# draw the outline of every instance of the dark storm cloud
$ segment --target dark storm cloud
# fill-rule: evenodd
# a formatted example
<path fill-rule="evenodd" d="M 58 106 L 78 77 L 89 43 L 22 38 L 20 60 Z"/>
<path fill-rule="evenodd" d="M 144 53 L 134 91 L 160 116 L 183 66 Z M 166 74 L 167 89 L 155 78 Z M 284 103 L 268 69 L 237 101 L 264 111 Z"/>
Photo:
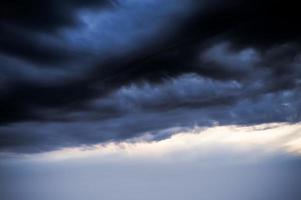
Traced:
<path fill-rule="evenodd" d="M 69 110 L 43 110 L 37 115 L 44 115 L 45 119 L 37 121 L 13 123 L 1 127 L 2 137 L 1 150 L 25 152 L 42 151 L 68 146 L 91 145 L 99 142 L 118 141 L 148 134 L 153 135 L 153 139 L 161 139 L 173 133 L 175 128 L 179 130 L 195 126 L 208 126 L 232 124 L 238 124 L 242 125 L 275 122 L 298 122 L 301 116 L 300 109 L 295 109 L 301 107 L 300 96 L 300 89 L 281 91 L 271 93 L 257 92 L 261 90 L 265 91 L 265 84 L 260 85 L 256 83 L 247 86 L 235 81 L 218 81 L 191 74 L 156 85 L 146 83 L 142 85 L 133 85 L 124 87 L 108 96 L 96 99 L 86 104 L 86 108 L 81 111 Z"/>
<path fill-rule="evenodd" d="M 185 127 L 195 125 L 209 126 L 216 123 L 225 124 L 240 124 L 274 122 L 296 122 L 300 120 L 300 101 L 301 69 L 300 44 L 297 7 L 293 1 L 282 2 L 278 1 L 205 1 L 201 2 L 172 0 L 163 3 L 157 0 L 139 1 L 71 1 L 52 1 L 44 3 L 33 1 L 5 1 L 1 2 L 0 60 L 1 64 L 0 73 L 0 144 L 2 150 L 17 151 L 43 151 L 66 146 L 87 145 L 110 140 L 121 140 L 150 132 L 154 134 L 173 127 Z"/>
<path fill-rule="evenodd" d="M 95 7 L 99 9 L 105 5 L 110 5 L 114 1 L 104 0 L 93 0 L 89 1 L 75 0 L 57 1 L 59 0 L 48 1 L 44 2 L 36 0 L 26 1 L 15 0 L 9 1 L 5 0 L 0 2 L 0 19 L 1 17 L 0 26 L 1 30 L 0 37 L 0 49 L 3 53 L 16 56 L 21 58 L 25 58 L 34 61 L 44 62 L 48 63 L 66 59 L 70 56 L 68 52 L 64 52 L 59 46 L 50 44 L 53 41 L 43 41 L 36 37 L 38 31 L 45 33 L 49 32 L 54 32 L 65 26 L 75 26 L 78 22 L 76 18 L 76 13 L 78 9 Z"/>
<path fill-rule="evenodd" d="M 33 29 L 41 31 L 48 31 L 54 30 L 63 26 L 76 24 L 74 17 L 75 12 L 80 8 L 94 7 L 98 8 L 101 6 L 108 5 L 115 1 L 105 0 L 91 0 L 87 1 L 81 0 L 68 0 L 62 1 L 56 0 L 43 2 L 36 0 L 23 1 L 19 0 L 5 0 L 1 2 L 1 20 L 2 24 L 8 24 L 14 26 L 18 26 L 22 27 L 26 29 Z"/>

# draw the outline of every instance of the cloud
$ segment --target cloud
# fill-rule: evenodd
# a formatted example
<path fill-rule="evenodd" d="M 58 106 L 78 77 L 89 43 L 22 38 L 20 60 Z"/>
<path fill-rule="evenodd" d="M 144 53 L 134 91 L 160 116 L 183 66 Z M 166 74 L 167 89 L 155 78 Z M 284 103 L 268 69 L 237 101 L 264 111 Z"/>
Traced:
<path fill-rule="evenodd" d="M 4 65 L 1 81 L 5 86 L 1 92 L 0 97 L 3 113 L 0 121 L 7 122 L 25 120 L 29 118 L 37 118 L 31 110 L 40 109 L 36 107 L 66 107 L 81 104 L 97 95 L 103 95 L 117 88 L 126 81 L 115 79 L 111 85 L 111 79 L 117 67 L 128 65 L 123 60 L 131 51 L 131 45 L 138 42 L 137 37 L 141 42 L 152 38 L 152 46 L 155 41 L 155 37 L 161 37 L 163 27 L 167 27 L 172 17 L 185 18 L 189 10 L 189 2 L 183 6 L 176 1 L 161 6 L 157 1 L 150 1 L 145 4 L 134 1 L 121 2 L 114 6 L 101 10 L 94 6 L 94 10 L 89 9 L 91 3 L 77 2 L 72 1 L 65 4 L 53 3 L 57 10 L 66 10 L 65 6 L 74 8 L 74 13 L 64 12 L 76 20 L 84 22 L 81 26 L 72 26 L 65 24 L 55 26 L 58 30 L 54 33 L 50 31 L 33 30 L 21 21 L 16 21 L 16 25 L 3 23 L 4 28 L 1 34 L 3 34 L 1 42 L 2 51 L 1 61 Z M 48 13 L 47 17 L 52 18 L 55 13 Z M 116 51 L 123 49 L 123 57 Z M 60 96 L 54 103 L 53 96 Z M 147 31 L 140 27 L 150 27 Z M 37 15 L 35 21 L 41 19 Z M 116 52 L 112 58 L 111 52 Z M 24 30 L 23 25 L 29 28 Z M 39 11 L 38 4 L 35 9 Z M 146 7 L 150 7 L 146 13 Z M 35 11 L 31 15 L 36 15 Z M 43 29 L 39 25 L 37 28 Z M 76 94 L 81 90 L 81 94 Z"/>
<path fill-rule="evenodd" d="M 47 113 L 46 117 L 37 121 L 33 120 L 25 122 L 11 123 L 0 128 L 2 140 L 1 151 L 33 152 L 49 151 L 67 147 L 97 144 L 136 138 L 148 134 L 153 135 L 153 140 L 160 140 L 172 135 L 174 128 L 183 129 L 195 126 L 211 127 L 209 126 L 237 124 L 243 125 L 279 122 L 297 123 L 300 118 L 300 103 L 300 93 L 298 89 L 265 93 L 258 93 L 258 91 L 265 91 L 265 83 L 259 89 L 258 86 L 246 86 L 234 81 L 218 81 L 200 77 L 194 74 L 190 74 L 155 85 L 151 85 L 147 83 L 139 85 L 131 85 L 121 88 L 110 95 L 91 101 L 80 111 L 52 110 L 54 109 L 44 110 L 43 114 Z M 35 114 L 39 116 L 40 112 Z"/>
<path fill-rule="evenodd" d="M 60 3 L 56 1 L 43 4 L 33 1 L 27 4 L 3 2 L 3 8 L 10 11 L 1 12 L 1 50 L 0 61 L 2 65 L 0 80 L 0 132 L 1 149 L 18 152 L 23 151 L 30 152 L 51 150 L 67 146 L 86 145 L 109 141 L 117 141 L 142 135 L 148 131 L 160 138 L 162 131 L 172 128 L 195 126 L 210 126 L 216 124 L 248 124 L 272 122 L 300 122 L 300 104 L 297 100 L 300 96 L 300 41 L 296 36 L 300 33 L 294 4 L 280 5 L 278 1 L 241 1 L 229 2 L 223 1 L 203 2 L 171 0 L 163 4 L 158 0 L 136 1 L 98 1 L 86 2 L 73 0 Z M 35 4 L 30 13 L 19 12 L 20 7 Z"/>
<path fill-rule="evenodd" d="M 150 0 L 144 1 L 132 0 L 130 1 L 119 1 L 115 8 L 104 10 L 100 13 L 99 10 L 89 10 L 85 9 L 77 13 L 77 18 L 81 23 L 81 27 L 76 27 L 66 28 L 61 31 L 60 35 L 72 49 L 76 49 L 90 53 L 100 57 L 124 54 L 128 54 L 133 51 L 150 45 L 154 45 L 169 35 L 176 28 L 175 25 L 169 22 L 177 19 L 179 23 L 183 21 L 196 11 L 192 7 L 192 2 L 191 0 L 181 3 L 177 0 L 172 0 L 163 4 L 157 0 Z M 157 38 L 159 34 L 160 39 Z"/>
<path fill-rule="evenodd" d="M 115 160 L 135 158 L 136 159 L 164 160 L 167 162 L 186 162 L 187 160 L 205 158 L 209 155 L 216 158 L 221 162 L 224 156 L 228 155 L 223 153 L 236 154 L 237 162 L 241 161 L 239 157 L 250 153 L 249 162 L 253 162 L 277 154 L 290 154 L 296 156 L 301 155 L 301 127 L 300 123 L 296 124 L 280 123 L 269 123 L 260 125 L 240 126 L 232 125 L 203 128 L 198 127 L 183 129 L 168 130 L 174 134 L 170 137 L 157 141 L 153 141 L 153 135 L 147 134 L 137 138 L 118 142 L 109 142 L 105 144 L 97 144 L 90 147 L 66 148 L 51 152 L 44 152 L 36 154 L 18 157 L 22 159 L 27 159 L 38 162 L 59 162 L 64 160 L 83 159 L 110 160 L 110 162 Z M 254 154 L 254 151 L 261 151 L 260 155 Z M 185 156 L 178 156 L 184 154 L 190 155 L 189 157 Z"/>
<path fill-rule="evenodd" d="M 264 55 L 268 55 L 272 58 L 276 56 L 286 63 L 287 56 L 280 57 L 288 51 L 284 48 L 269 50 L 260 54 L 248 48 L 233 52 L 223 43 L 204 51 L 203 57 L 219 63 L 220 67 L 225 71 L 235 71 L 236 67 L 232 67 L 231 62 L 243 66 L 246 58 L 248 64 L 244 66 L 250 69 L 244 70 L 238 69 L 239 73 L 247 75 L 241 79 L 220 79 L 195 73 L 184 74 L 175 78 L 167 77 L 159 81 L 139 81 L 122 86 L 105 95 L 101 95 L 101 90 L 96 86 L 86 94 L 76 92 L 80 88 L 85 89 L 86 84 L 75 87 L 72 83 L 66 88 L 60 88 L 59 85 L 52 88 L 44 88 L 40 86 L 32 91 L 32 95 L 41 92 L 45 94 L 36 100 L 27 97 L 28 93 L 22 94 L 16 101 L 8 100 L 12 107 L 27 105 L 23 108 L 32 110 L 20 113 L 12 114 L 12 118 L 20 117 L 20 122 L 8 123 L 0 127 L 2 140 L 1 147 L 2 151 L 31 152 L 50 151 L 59 148 L 80 145 L 92 145 L 100 142 L 117 141 L 141 136 L 148 133 L 154 135 L 154 139 L 162 139 L 172 134 L 161 135 L 164 131 L 175 127 L 184 128 L 195 126 L 213 126 L 217 124 L 257 124 L 273 122 L 287 122 L 294 123 L 300 120 L 300 101 L 300 95 L 298 77 L 298 59 L 290 62 L 283 76 L 277 73 L 278 66 L 268 59 L 263 59 Z M 74 105 L 66 107 L 70 100 L 74 101 Z M 52 98 L 53 94 L 57 98 L 59 93 L 63 98 L 58 99 Z M 47 102 L 48 108 L 42 105 Z M 279 85 L 275 80 L 282 81 Z M 199 61 L 199 68 L 203 67 Z M 217 60 L 222 57 L 229 58 Z M 25 98 L 19 103 L 20 98 Z M 41 104 L 37 107 L 35 103 Z"/>
<path fill-rule="evenodd" d="M 40 30 L 50 30 L 58 28 L 67 25 L 74 24 L 74 13 L 77 9 L 82 8 L 96 6 L 101 6 L 112 3 L 111 1 L 101 0 L 94 0 L 89 2 L 78 0 L 70 0 L 62 2 L 58 1 L 54 1 L 43 3 L 39 1 L 34 0 L 25 2 L 16 0 L 12 1 L 1 1 L 1 8 L 2 18 L 4 23 L 19 26 L 26 28 Z M 30 10 L 30 12 L 26 12 L 26 10 Z"/>

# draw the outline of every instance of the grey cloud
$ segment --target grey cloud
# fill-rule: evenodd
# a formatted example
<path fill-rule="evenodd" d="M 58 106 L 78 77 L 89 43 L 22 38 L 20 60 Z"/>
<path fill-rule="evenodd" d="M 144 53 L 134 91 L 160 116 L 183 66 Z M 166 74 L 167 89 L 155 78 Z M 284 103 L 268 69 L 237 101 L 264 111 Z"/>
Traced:
<path fill-rule="evenodd" d="M 272 2 L 274 6 L 270 7 L 270 1 L 256 2 L 247 1 L 229 2 L 220 1 L 208 2 L 183 1 L 173 0 L 163 4 L 157 0 L 148 1 L 115 1 L 107 4 L 103 1 L 94 1 L 90 3 L 79 1 L 69 1 L 61 4 L 56 1 L 42 5 L 38 2 L 31 14 L 21 13 L 25 16 L 24 21 L 6 1 L 3 6 L 12 9 L 12 16 L 4 16 L 5 21 L 10 17 L 9 22 L 1 23 L 1 42 L 0 111 L 0 132 L 1 149 L 30 149 L 31 141 L 35 144 L 34 151 L 50 150 L 66 146 L 82 145 L 134 137 L 142 135 L 146 132 L 158 133 L 173 127 L 184 127 L 194 125 L 207 126 L 215 123 L 226 124 L 240 124 L 274 122 L 300 122 L 300 59 L 300 42 L 294 35 L 300 33 L 294 15 L 286 15 L 279 10 L 290 10 L 291 6 L 280 6 L 279 2 Z M 39 16 L 48 4 L 58 8 L 44 13 L 40 18 L 50 20 L 42 26 Z M 43 137 L 51 138 L 46 148 Z M 61 24 L 56 19 L 62 19 Z"/>
<path fill-rule="evenodd" d="M 133 0 L 135 1 L 120 1 L 115 9 L 105 10 L 101 12 L 97 10 L 85 10 L 78 12 L 77 17 L 81 23 L 81 27 L 70 28 L 68 27 L 60 31 L 59 35 L 64 39 L 71 48 L 86 51 L 99 57 L 108 56 L 124 54 L 141 48 L 141 44 L 142 42 L 144 47 L 155 44 L 159 33 L 162 41 L 176 26 L 170 21 L 177 20 L 179 24 L 186 19 L 196 10 L 192 7 L 193 1 L 189 0 L 181 3 L 177 0 L 172 0 L 162 4 L 159 0 L 144 1 L 144 2 Z"/>
<path fill-rule="evenodd" d="M 237 79 L 242 79 L 246 76 L 250 75 L 254 70 L 259 70 L 255 68 L 258 66 L 262 59 L 260 53 L 255 50 L 256 49 L 248 48 L 240 50 L 231 49 L 231 44 L 227 43 L 220 43 L 206 50 L 201 56 L 201 62 L 209 67 L 214 67 L 219 70 L 231 73 L 234 75 L 237 74 Z M 257 73 L 260 74 L 262 73 Z"/>
<path fill-rule="evenodd" d="M 1 147 L 3 151 L 36 152 L 51 150 L 63 147 L 90 145 L 139 137 L 147 134 L 153 135 L 153 139 L 161 139 L 169 136 L 174 132 L 174 128 L 183 129 L 193 126 L 208 126 L 234 124 L 242 125 L 275 122 L 285 122 L 294 123 L 299 121 L 301 116 L 301 106 L 299 88 L 269 92 L 265 84 L 250 86 L 234 81 L 218 81 L 189 74 L 176 79 L 168 80 L 160 84 L 152 85 L 146 83 L 139 85 L 131 85 L 122 88 L 106 97 L 91 101 L 82 111 L 45 111 L 47 118 L 38 122 L 13 123 L 0 128 L 2 141 Z"/>

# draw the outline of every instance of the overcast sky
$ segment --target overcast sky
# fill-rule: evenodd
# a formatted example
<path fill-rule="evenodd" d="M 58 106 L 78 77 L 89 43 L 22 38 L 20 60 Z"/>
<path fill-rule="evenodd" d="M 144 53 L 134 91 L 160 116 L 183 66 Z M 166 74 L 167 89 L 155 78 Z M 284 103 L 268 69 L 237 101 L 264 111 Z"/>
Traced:
<path fill-rule="evenodd" d="M 206 130 L 212 128 L 219 131 L 221 127 L 253 128 L 272 124 L 283 127 L 282 134 L 291 134 L 291 128 L 297 128 L 292 132 L 299 136 L 301 115 L 301 33 L 299 8 L 294 0 L 201 0 L 55 0 L 44 1 L 34 0 L 2 0 L 0 4 L 0 148 L 1 168 L 8 173 L 0 183 L 6 185 L 0 192 L 8 195 L 3 200 L 17 200 L 37 187 L 40 192 L 28 199 L 46 199 L 40 195 L 47 196 L 51 199 L 83 199 L 90 190 L 86 189 L 80 194 L 71 197 L 66 193 L 57 193 L 63 196 L 51 196 L 50 185 L 39 185 L 51 176 L 60 178 L 70 163 L 44 165 L 33 160 L 23 163 L 23 159 L 60 152 L 60 155 L 68 154 L 65 149 L 90 150 L 100 145 L 139 144 L 147 145 L 168 140 L 180 132 L 189 134 L 193 129 Z M 120 199 L 124 195 L 108 198 L 109 191 L 114 192 L 114 187 L 110 185 L 123 178 L 123 174 L 132 174 L 123 180 L 136 188 L 147 177 L 152 178 L 152 174 L 143 175 L 143 169 L 153 167 L 156 173 L 169 173 L 166 167 L 178 175 L 161 185 L 149 183 L 151 191 L 146 191 L 148 187 L 139 188 L 146 199 L 158 198 L 157 193 L 168 199 L 185 199 L 184 192 L 178 189 L 182 178 L 185 185 L 191 177 L 191 199 L 201 199 L 195 185 L 206 184 L 210 176 L 203 167 L 197 168 L 198 160 L 192 159 L 180 174 L 183 164 L 173 160 L 174 164 L 162 165 L 148 157 L 149 167 L 140 164 L 135 173 L 126 167 L 124 172 L 119 170 L 131 162 L 112 157 L 121 164 L 105 164 L 103 170 L 113 167 L 111 175 L 95 174 L 86 187 L 99 184 L 95 177 L 113 178 L 101 198 Z M 299 154 L 292 153 L 301 149 L 297 144 L 293 150 L 281 147 L 285 140 L 279 140 L 276 153 L 258 161 L 264 167 L 246 166 L 246 170 L 269 177 L 268 168 L 275 165 L 275 174 L 283 170 L 285 178 L 298 172 L 281 169 L 283 162 L 292 167 L 299 164 Z M 229 188 L 225 182 L 210 187 L 207 199 L 227 199 L 224 192 L 214 193 L 215 188 Z M 231 165 L 230 172 L 220 171 L 221 177 L 234 175 L 245 167 Z M 215 154 L 209 153 L 205 157 L 213 168 L 209 170 L 212 174 L 219 164 L 215 164 Z M 257 199 L 274 199 L 270 188 Z M 133 197 L 132 188 L 124 188 L 124 194 L 130 194 L 129 199 L 141 199 L 142 196 Z M 251 195 L 260 191 L 246 191 L 246 198 L 238 196 L 232 199 L 253 199 Z M 82 157 L 75 165 L 83 166 L 83 171 L 90 170 Z M 35 182 L 26 188 L 20 180 L 28 180 L 30 176 Z M 92 190 L 90 199 L 99 199 L 98 190 Z M 290 183 L 279 181 L 283 190 Z M 199 148 L 183 153 L 188 157 Z M 81 170 L 72 168 L 70 177 Z M 91 171 L 97 171 L 97 164 L 92 164 Z M 165 190 L 162 185 L 176 183 Z M 273 136 L 276 128 L 267 128 Z M 215 151 L 223 151 L 218 142 Z M 255 149 L 245 155 L 258 154 Z M 255 143 L 261 141 L 262 137 L 256 137 Z M 10 196 L 16 191 L 21 196 Z M 234 156 L 243 150 L 235 150 Z M 213 180 L 221 180 L 216 174 Z M 75 175 L 74 183 L 80 177 Z M 229 132 L 237 133 L 236 128 Z M 299 138 L 294 136 L 292 143 Z M 47 177 L 40 176 L 44 171 Z M 143 161 L 134 159 L 134 163 Z M 41 167 L 41 171 L 32 170 Z M 190 149 L 190 143 L 185 144 Z"/>

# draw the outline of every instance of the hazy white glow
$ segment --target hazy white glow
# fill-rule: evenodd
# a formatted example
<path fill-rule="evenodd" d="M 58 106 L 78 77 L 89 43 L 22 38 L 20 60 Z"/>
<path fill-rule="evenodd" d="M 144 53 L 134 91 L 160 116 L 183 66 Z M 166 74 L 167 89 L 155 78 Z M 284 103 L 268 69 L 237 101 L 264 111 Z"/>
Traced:
<path fill-rule="evenodd" d="M 277 124 L 267 124 L 252 126 L 219 126 L 205 129 L 197 128 L 192 129 L 188 132 L 180 132 L 167 139 L 159 141 L 147 142 L 142 140 L 136 139 L 136 141 L 128 141 L 117 143 L 100 144 L 87 148 L 70 148 L 57 151 L 30 156 L 30 158 L 41 160 L 52 160 L 71 159 L 91 157 L 116 159 L 116 157 L 121 158 L 150 158 L 157 159 L 163 158 L 167 159 L 179 155 L 188 155 L 190 158 L 194 156 L 197 157 L 204 156 L 210 153 L 215 153 L 220 154 L 224 152 L 234 152 L 244 154 L 249 153 L 253 156 L 257 157 L 269 154 L 274 152 L 278 152 L 296 154 L 301 154 L 301 124 L 290 124 L 281 123 Z M 255 150 L 259 150 L 260 154 L 251 154 Z M 188 158 L 185 156 L 178 156 L 182 159 Z"/>

